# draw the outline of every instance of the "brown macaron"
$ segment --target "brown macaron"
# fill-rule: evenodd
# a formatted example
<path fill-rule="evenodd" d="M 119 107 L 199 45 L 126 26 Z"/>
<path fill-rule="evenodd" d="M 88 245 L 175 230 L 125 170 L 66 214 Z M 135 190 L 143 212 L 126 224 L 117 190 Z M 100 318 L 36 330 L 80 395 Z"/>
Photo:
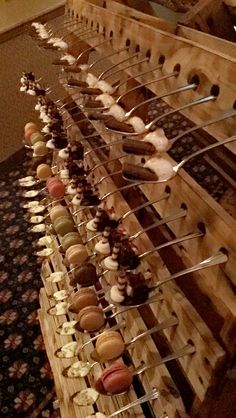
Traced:
<path fill-rule="evenodd" d="M 69 311 L 74 313 L 78 313 L 84 308 L 88 306 L 96 306 L 98 303 L 98 299 L 96 293 L 93 289 L 89 288 L 80 288 L 74 295 L 72 300 L 72 304 L 69 307 Z"/>
<path fill-rule="evenodd" d="M 71 286 L 75 286 L 78 284 L 84 287 L 93 285 L 97 282 L 98 278 L 96 270 L 96 268 L 93 264 L 89 263 L 83 263 L 83 264 L 74 270 L 70 279 L 70 284 Z"/>
<path fill-rule="evenodd" d="M 94 332 L 100 330 L 103 326 L 105 322 L 105 317 L 102 308 L 101 308 L 97 306 L 87 306 L 80 311 L 78 315 L 78 319 L 79 325 L 83 330 L 90 332 Z"/>
<path fill-rule="evenodd" d="M 105 331 L 97 338 L 96 343 L 96 350 L 100 359 L 104 361 L 112 360 L 116 359 L 121 356 L 125 348 L 124 342 L 120 333 L 116 331 L 112 331 L 108 330 L 109 331 Z"/>

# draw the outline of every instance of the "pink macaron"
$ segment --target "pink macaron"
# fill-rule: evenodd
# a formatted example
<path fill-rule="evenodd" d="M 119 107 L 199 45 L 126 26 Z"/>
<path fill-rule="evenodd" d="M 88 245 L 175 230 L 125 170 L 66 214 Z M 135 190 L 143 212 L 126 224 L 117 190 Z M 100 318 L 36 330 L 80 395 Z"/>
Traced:
<path fill-rule="evenodd" d="M 65 192 L 65 185 L 58 179 L 54 180 L 56 181 L 52 181 L 47 184 L 47 188 L 49 193 L 51 197 L 56 198 L 60 198 L 64 196 Z"/>
<path fill-rule="evenodd" d="M 104 369 L 99 379 L 96 381 L 95 386 L 96 390 L 100 393 L 106 394 L 104 393 L 118 394 L 124 392 L 129 389 L 129 388 L 132 383 L 133 378 L 132 373 L 123 363 L 115 362 L 110 366 Z"/>
<path fill-rule="evenodd" d="M 26 124 L 24 129 L 24 133 L 25 139 L 27 142 L 30 142 L 30 138 L 32 134 L 38 131 L 38 127 L 32 122 L 30 122 Z"/>

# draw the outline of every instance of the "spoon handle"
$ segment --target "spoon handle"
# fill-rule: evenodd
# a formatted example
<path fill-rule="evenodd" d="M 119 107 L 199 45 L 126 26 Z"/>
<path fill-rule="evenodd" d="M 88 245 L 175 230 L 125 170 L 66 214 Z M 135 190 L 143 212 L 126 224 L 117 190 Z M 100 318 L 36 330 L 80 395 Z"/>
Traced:
<path fill-rule="evenodd" d="M 236 140 L 236 135 L 232 136 L 223 140 L 210 145 L 191 154 L 187 157 L 182 160 L 178 165 L 174 167 L 176 173 L 178 172 L 180 168 L 182 168 L 184 164 L 185 164 L 190 160 L 195 157 L 200 155 L 206 153 L 207 151 L 232 142 Z"/>
<path fill-rule="evenodd" d="M 127 61 L 138 56 L 138 53 L 136 53 L 132 55 L 128 57 L 127 57 L 119 62 L 107 68 L 98 76 L 98 80 L 101 80 L 104 76 L 104 79 L 105 79 L 104 75 L 108 72 L 114 68 Z M 113 71 L 112 73 L 109 75 L 113 75 Z M 121 68 L 120 71 L 122 71 Z"/>
<path fill-rule="evenodd" d="M 145 252 L 139 256 L 139 259 L 141 259 L 147 256 L 160 249 L 176 244 L 180 243 L 187 240 L 193 239 L 199 237 L 200 237 L 204 234 L 201 232 L 198 232 L 190 234 L 184 236 L 167 242 L 158 246 L 151 250 Z"/>
<path fill-rule="evenodd" d="M 234 110 L 235 111 L 230 111 L 216 118 L 209 120 L 211 121 L 204 122 L 185 131 L 180 133 L 180 134 L 169 140 L 169 144 L 172 145 L 178 140 L 187 135 L 195 131 L 206 127 L 216 123 L 224 120 L 228 118 L 236 116 L 236 111 Z"/>
<path fill-rule="evenodd" d="M 146 202 L 143 204 L 136 207 L 135 208 L 128 211 L 124 214 L 118 219 L 118 222 L 120 222 L 125 219 L 133 213 L 135 213 L 137 211 L 147 207 L 158 202 L 168 198 L 169 197 L 169 193 L 164 192 L 162 195 L 153 201 L 149 202 L 151 201 Z"/>
<path fill-rule="evenodd" d="M 160 394 L 158 390 L 157 389 L 153 389 L 152 391 L 138 399 L 130 403 L 116 411 L 110 415 L 109 414 L 108 418 L 112 418 L 124 412 L 129 409 L 141 404 L 148 401 L 153 400 L 158 398 Z"/>
<path fill-rule="evenodd" d="M 195 352 L 195 348 L 191 345 L 188 344 L 182 348 L 171 354 L 170 354 L 156 362 L 152 364 L 144 366 L 142 366 L 134 371 L 133 374 L 134 375 L 139 375 L 145 371 L 152 368 L 157 367 L 164 364 L 168 362 L 182 357 L 186 355 L 191 354 Z"/>
<path fill-rule="evenodd" d="M 135 62 L 136 63 L 130 64 L 129 65 L 122 68 L 118 68 L 117 70 L 112 72 L 113 73 L 106 75 L 104 78 L 103 76 L 103 80 L 105 80 L 111 75 L 113 76 L 118 73 L 122 71 L 124 71 L 128 69 L 143 63 L 144 62 L 146 62 L 150 59 L 148 57 L 144 58 Z M 139 54 L 137 54 L 133 56 L 133 59 L 136 55 L 138 57 Z M 131 56 L 130 58 L 132 58 Z M 118 82 L 119 84 L 119 81 Z M 116 88 L 117 90 L 117 87 Z"/>
<path fill-rule="evenodd" d="M 134 76 L 130 76 L 126 79 L 121 81 L 118 85 L 117 87 L 116 85 L 116 90 L 117 90 L 124 84 L 131 80 L 131 79 L 139 77 L 148 73 L 152 73 L 150 72 L 155 71 L 162 68 L 163 66 L 163 64 L 159 64 L 159 65 L 153 68 L 137 74 Z"/>
<path fill-rule="evenodd" d="M 89 65 L 89 69 L 90 71 L 93 67 L 94 66 L 101 61 L 104 61 L 104 59 L 108 59 L 110 57 L 120 53 L 124 51 L 126 51 L 130 48 L 129 47 L 125 47 L 125 48 L 120 49 L 114 52 L 110 53 L 104 57 L 103 55 L 102 58 L 100 58 L 95 61 Z"/>
<path fill-rule="evenodd" d="M 108 38 L 97 44 L 88 48 L 80 53 L 76 59 L 76 63 L 78 63 L 78 62 L 83 55 L 88 53 L 93 50 L 93 49 L 98 47 L 102 45 L 107 42 L 111 42 L 112 40 L 112 38 Z M 101 34 L 102 36 L 102 33 Z"/>
<path fill-rule="evenodd" d="M 214 266 L 219 264 L 226 263 L 228 259 L 227 255 L 221 252 L 219 252 L 219 253 L 206 259 L 195 265 L 186 269 L 176 273 L 158 283 L 152 288 L 154 289 L 158 288 L 164 284 L 172 280 L 190 273 L 206 268 Z"/>
<path fill-rule="evenodd" d="M 133 309 L 153 303 L 160 301 L 164 298 L 163 297 L 161 294 L 160 296 L 156 296 L 150 299 L 143 303 L 135 305 L 130 306 L 126 306 L 125 308 L 120 310 L 116 312 L 110 316 L 109 315 L 109 319 L 113 318 L 118 315 Z"/>
<path fill-rule="evenodd" d="M 148 124 L 147 129 L 149 130 L 154 125 L 162 119 L 175 113 L 195 106 L 201 104 L 214 100 L 216 100 L 216 97 L 212 95 L 204 97 L 203 97 L 199 99 L 181 106 L 182 107 L 179 107 L 161 115 L 157 117 Z"/>
<path fill-rule="evenodd" d="M 153 224 L 148 226 L 148 227 L 143 229 L 135 234 L 129 238 L 129 241 L 136 239 L 142 234 L 150 230 L 167 223 L 171 221 L 173 221 L 183 217 L 186 216 L 187 212 L 186 210 L 182 209 L 181 210 L 158 221 Z"/>
<path fill-rule="evenodd" d="M 169 327 L 171 327 L 177 325 L 179 321 L 177 320 L 179 319 L 173 316 L 148 330 L 142 333 L 130 340 L 131 341 L 125 344 L 128 346 L 132 344 L 142 338 L 153 333 L 158 332 Z"/>

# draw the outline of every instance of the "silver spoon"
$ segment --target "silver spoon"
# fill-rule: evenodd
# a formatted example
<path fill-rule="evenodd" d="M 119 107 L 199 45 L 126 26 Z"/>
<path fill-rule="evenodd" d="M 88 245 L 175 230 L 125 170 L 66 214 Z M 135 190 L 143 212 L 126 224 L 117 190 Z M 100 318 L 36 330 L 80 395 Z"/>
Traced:
<path fill-rule="evenodd" d="M 170 281 L 188 274 L 197 271 L 217 265 L 221 264 L 226 263 L 228 259 L 227 255 L 222 253 L 223 252 L 218 252 L 217 254 L 206 259 L 189 268 L 185 269 L 171 275 L 165 279 L 156 283 L 155 285 L 149 287 L 149 292 L 154 291 Z M 114 302 L 111 297 L 110 294 L 110 290 L 109 290 L 106 295 L 106 299 L 109 301 L 113 302 L 116 306 L 125 306 Z"/>
<path fill-rule="evenodd" d="M 87 66 L 87 71 L 92 69 L 96 64 L 109 58 L 110 57 L 120 53 L 129 49 L 129 47 L 124 47 L 126 48 L 121 48 L 118 50 L 102 57 L 98 59 L 97 59 Z M 74 71 L 76 67 L 74 68 L 70 68 L 66 67 L 65 70 L 65 72 L 74 72 Z M 79 71 L 78 72 L 79 72 L 83 71 L 79 68 L 78 67 Z M 78 71 L 75 71 L 76 72 Z"/>
<path fill-rule="evenodd" d="M 136 407 L 136 406 L 148 401 L 156 399 L 161 395 L 157 389 L 153 389 L 152 391 L 138 399 L 130 403 L 111 414 L 109 415 L 104 415 L 104 418 L 112 418 L 117 416 L 117 415 L 121 414 L 129 409 Z M 75 404 L 76 402 L 76 396 L 80 394 L 80 392 L 76 392 L 72 397 L 72 400 Z M 95 415 L 91 415 L 91 417 L 95 418 L 97 416 Z"/>
<path fill-rule="evenodd" d="M 142 366 L 136 369 L 132 372 L 132 377 L 137 376 L 148 370 L 152 368 L 159 367 L 159 366 L 167 363 L 167 362 L 175 360 L 187 355 L 193 354 L 196 350 L 194 346 L 188 344 L 183 347 L 179 349 L 165 357 L 149 365 Z M 123 391 L 119 393 L 104 393 L 102 392 L 103 395 L 108 396 L 112 396 L 123 395 L 129 391 L 130 386 Z M 105 371 L 108 369 L 106 367 Z"/>
<path fill-rule="evenodd" d="M 140 261 L 145 257 L 150 255 L 155 252 L 159 251 L 159 250 L 176 244 L 203 236 L 205 234 L 204 233 L 200 231 L 190 234 L 188 234 L 182 237 L 178 238 L 172 240 L 157 246 L 151 250 L 145 252 L 137 256 L 136 257 L 136 264 L 138 264 L 139 266 Z M 117 269 L 110 269 L 109 266 L 111 257 L 113 260 L 113 256 L 112 255 L 105 258 L 104 257 L 103 264 L 106 269 L 113 271 L 118 271 L 120 266 L 119 265 L 117 261 Z M 130 269 L 128 268 L 131 266 L 126 266 L 122 265 L 123 268 Z M 129 268 L 132 270 L 135 268 L 133 267 Z M 142 231 L 141 231 L 138 236 L 141 235 Z M 151 230 L 151 227 L 147 228 Z M 133 239 L 135 239 L 136 237 L 135 235 Z M 120 245 L 122 246 L 122 241 Z M 132 260 L 129 261 L 132 262 Z"/>
<path fill-rule="evenodd" d="M 233 136 L 225 139 L 216 143 L 209 145 L 206 147 L 191 154 L 183 159 L 181 162 L 174 166 L 171 166 L 171 162 L 170 165 L 170 175 L 167 177 L 163 178 L 159 178 L 159 180 L 157 176 L 157 180 L 149 181 L 142 180 L 142 184 L 157 184 L 169 181 L 170 180 L 175 177 L 181 168 L 189 161 L 193 158 L 205 153 L 210 150 L 218 147 L 232 142 L 236 140 L 236 135 Z M 128 178 L 127 175 L 123 174 L 123 178 L 124 178 L 129 181 L 133 182 L 134 180 Z M 136 183 L 137 186 L 141 183 Z"/>
<path fill-rule="evenodd" d="M 84 55 L 88 53 L 96 48 L 101 46 L 105 44 L 103 43 L 111 42 L 113 38 L 111 37 L 107 39 L 106 39 L 99 43 L 95 45 L 88 48 L 80 53 L 76 59 L 76 63 L 77 62 L 81 59 L 81 57 Z M 100 34 L 104 36 L 104 34 Z M 73 66 L 75 64 L 74 62 Z"/>
<path fill-rule="evenodd" d="M 189 134 L 198 130 L 206 127 L 229 118 L 236 116 L 236 111 L 232 110 L 225 113 L 221 115 L 216 118 L 212 119 L 211 120 L 190 128 L 174 137 L 169 140 L 169 146 L 168 150 L 170 150 L 173 145 L 176 141 Z M 137 155 L 143 155 L 142 151 L 137 150 L 134 154 Z M 133 140 L 135 145 L 135 140 L 129 139 L 127 143 L 128 144 L 132 144 Z M 124 140 L 120 140 L 120 142 L 125 144 Z M 115 146 L 115 141 L 108 144 L 111 145 L 114 143 Z M 166 113 L 165 116 L 167 115 Z"/>
<path fill-rule="evenodd" d="M 208 95 L 208 96 L 201 97 L 201 98 L 186 104 L 179 107 L 161 115 L 157 117 L 153 120 L 147 124 L 146 124 L 144 129 L 142 133 L 132 132 L 134 133 L 128 132 L 126 133 L 121 131 L 113 130 L 108 127 L 107 129 L 108 129 L 113 132 L 120 133 L 118 134 L 129 136 L 139 136 L 144 134 L 150 131 L 153 126 L 154 125 L 162 119 L 175 113 L 202 104 L 207 103 L 207 102 L 216 100 L 216 96 L 212 95 Z"/>
<path fill-rule="evenodd" d="M 115 360 L 120 357 L 121 357 L 127 347 L 129 347 L 141 339 L 145 337 L 154 333 L 156 333 L 168 328 L 178 325 L 179 322 L 177 317 L 172 316 L 166 320 L 155 326 L 150 329 L 147 330 L 136 336 L 129 341 L 128 342 L 124 342 L 124 349 L 122 353 L 117 357 L 117 356 L 113 358 L 109 358 L 109 362 L 111 360 Z M 90 354 L 91 359 L 100 363 L 105 363 L 103 362 L 108 360 L 107 359 L 101 358 L 97 352 L 96 347 Z M 96 336 L 96 339 L 100 337 L 100 336 L 104 334 L 105 336 L 106 330 L 105 332 L 100 334 L 101 335 Z"/>
<path fill-rule="evenodd" d="M 138 211 L 151 205 L 161 201 L 168 198 L 169 197 L 169 193 L 164 192 L 164 193 L 153 201 L 149 201 L 142 204 L 133 209 L 131 209 L 126 212 L 118 218 L 117 223 L 119 224 L 129 216 L 137 211 Z M 90 238 L 86 243 L 90 242 L 93 239 L 98 237 L 102 235 L 102 233 L 99 233 L 99 234 L 95 236 Z M 78 227 L 82 226 L 88 222 L 87 219 L 76 226 Z M 78 212 L 74 212 L 73 215 L 77 213 Z"/>
<path fill-rule="evenodd" d="M 136 239 L 141 235 L 144 233 L 148 232 L 148 231 L 157 227 L 165 224 L 172 221 L 185 217 L 187 213 L 187 210 L 182 209 L 174 213 L 159 220 L 153 224 L 150 225 L 134 234 L 133 236 L 128 237 L 128 241 L 130 242 Z M 103 232 L 102 232 L 88 239 L 85 243 L 85 245 L 92 241 L 94 239 L 99 237 L 103 235 Z M 154 203 L 150 203 L 150 205 L 152 204 Z"/>
<path fill-rule="evenodd" d="M 155 297 L 151 298 L 150 298 L 146 301 L 142 303 L 130 306 L 121 307 L 123 308 L 108 316 L 104 317 L 104 323 L 101 327 L 97 329 L 92 331 L 88 331 L 84 329 L 80 326 L 79 322 L 76 323 L 75 327 L 78 332 L 84 333 L 97 332 L 104 328 L 109 321 L 114 318 L 118 315 L 122 315 L 124 313 L 129 311 L 140 307 L 143 306 L 163 300 L 163 296 L 161 295 L 155 295 Z M 108 308 L 107 306 L 103 311 L 101 307 L 101 312 L 107 312 L 111 309 L 111 305 L 113 308 L 117 306 L 114 304 L 110 304 Z"/>

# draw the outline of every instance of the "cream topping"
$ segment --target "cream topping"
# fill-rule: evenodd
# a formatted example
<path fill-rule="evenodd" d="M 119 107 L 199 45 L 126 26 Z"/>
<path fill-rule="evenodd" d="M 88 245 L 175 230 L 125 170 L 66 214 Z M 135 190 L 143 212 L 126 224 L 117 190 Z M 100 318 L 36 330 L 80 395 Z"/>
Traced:
<path fill-rule="evenodd" d="M 48 281 L 52 281 L 54 283 L 60 282 L 63 279 L 64 273 L 60 271 L 55 272 L 51 273 L 49 277 L 47 279 Z"/>
<path fill-rule="evenodd" d="M 124 109 L 120 106 L 117 104 L 115 104 L 110 107 L 109 111 L 103 113 L 113 116 L 114 118 L 120 122 L 123 122 L 125 119 L 126 118 Z"/>
<path fill-rule="evenodd" d="M 96 84 L 98 81 L 97 77 L 95 77 L 92 73 L 88 73 L 87 78 L 86 76 L 86 81 L 89 87 L 93 88 L 97 85 Z"/>
<path fill-rule="evenodd" d="M 73 185 L 68 185 L 67 189 L 67 193 L 70 195 L 76 195 L 77 192 L 76 187 L 71 186 Z"/>
<path fill-rule="evenodd" d="M 61 335 L 72 335 L 76 332 L 75 328 L 75 324 L 78 322 L 74 320 L 75 321 L 72 321 L 64 322 L 61 327 L 60 334 Z"/>
<path fill-rule="evenodd" d="M 174 173 L 172 164 L 166 159 L 162 157 L 158 158 L 159 157 L 149 159 L 144 165 L 144 167 L 149 169 L 154 172 L 157 176 L 159 180 L 164 180 L 172 177 Z"/>
<path fill-rule="evenodd" d="M 40 257 L 47 257 L 51 255 L 54 251 L 52 248 L 46 248 L 40 251 L 36 252 L 36 255 Z"/>
<path fill-rule="evenodd" d="M 67 313 L 68 308 L 69 304 L 66 302 L 59 302 L 59 303 L 55 305 L 54 310 L 55 308 L 55 314 L 58 315 L 62 315 Z"/>
<path fill-rule="evenodd" d="M 55 149 L 54 141 L 51 139 L 46 142 L 46 147 L 50 149 L 54 149 L 53 150 Z"/>
<path fill-rule="evenodd" d="M 30 223 L 37 224 L 41 223 L 44 219 L 44 217 L 42 216 L 32 216 L 30 219 Z"/>
<path fill-rule="evenodd" d="M 105 93 L 98 95 L 95 99 L 95 101 L 101 101 L 103 103 L 104 107 L 109 108 L 114 104 L 115 104 L 115 99 L 110 95 L 106 93 Z"/>
<path fill-rule="evenodd" d="M 65 160 L 69 158 L 69 153 L 67 148 L 63 148 L 65 149 L 61 149 L 58 154 L 60 158 Z"/>
<path fill-rule="evenodd" d="M 45 209 L 46 208 L 42 205 L 36 205 L 38 206 L 34 206 L 30 208 L 29 207 L 29 212 L 35 214 L 37 214 L 43 212 Z"/>
<path fill-rule="evenodd" d="M 37 233 L 42 232 L 44 232 L 46 229 L 46 225 L 44 224 L 38 224 L 31 228 L 31 232 Z"/>
<path fill-rule="evenodd" d="M 81 70 L 81 71 L 85 72 L 86 71 L 89 69 L 89 65 L 87 64 L 81 64 L 78 66 Z"/>
<path fill-rule="evenodd" d="M 112 256 L 109 256 L 105 258 L 103 262 L 105 267 L 109 270 L 116 271 L 117 271 L 119 266 L 117 261 L 115 260 L 113 260 Z"/>
<path fill-rule="evenodd" d="M 74 206 L 80 206 L 81 199 L 77 194 L 73 197 L 72 201 L 71 201 Z"/>
<path fill-rule="evenodd" d="M 60 58 L 62 59 L 60 60 L 67 60 L 69 64 L 74 64 L 76 62 L 76 58 L 72 55 L 70 54 L 66 54 Z"/>
<path fill-rule="evenodd" d="M 47 235 L 45 236 L 40 238 L 37 242 L 38 245 L 41 246 L 50 246 L 53 242 L 53 238 L 52 240 L 51 236 Z"/>
<path fill-rule="evenodd" d="M 38 195 L 40 193 L 36 190 L 31 190 L 26 192 L 22 195 L 25 197 L 34 197 Z"/>
<path fill-rule="evenodd" d="M 105 242 L 105 243 L 101 240 L 99 241 L 95 244 L 95 248 L 94 248 L 96 252 L 104 255 L 109 255 L 111 251 L 111 250 L 109 242 Z"/>
<path fill-rule="evenodd" d="M 143 141 L 151 143 L 156 149 L 157 152 L 162 153 L 167 151 L 169 147 L 169 142 L 166 136 L 165 135 L 164 130 L 160 128 L 159 128 L 154 131 L 147 134 L 143 139 Z"/>
<path fill-rule="evenodd" d="M 67 373 L 69 377 L 84 377 L 88 375 L 90 371 L 90 363 L 81 361 L 78 361 L 76 362 L 70 366 Z"/>
<path fill-rule="evenodd" d="M 54 42 L 54 46 L 59 48 L 63 50 L 66 50 L 68 48 L 68 44 L 65 42 L 61 40 Z"/>
<path fill-rule="evenodd" d="M 94 221 L 94 219 L 91 219 L 86 225 L 86 229 L 90 231 L 95 232 L 97 231 Z"/>
<path fill-rule="evenodd" d="M 99 394 L 95 389 L 91 388 L 86 388 L 79 392 L 73 397 L 73 401 L 76 405 L 81 406 L 88 406 L 94 404 L 97 400 L 99 396 Z"/>
<path fill-rule="evenodd" d="M 113 285 L 115 286 L 112 286 L 110 292 L 110 296 L 113 301 L 117 303 L 119 303 L 123 302 L 125 298 L 124 296 L 119 290 L 117 285 Z"/>
<path fill-rule="evenodd" d="M 60 350 L 57 355 L 61 358 L 69 358 L 74 357 L 76 352 L 77 346 L 78 345 L 77 342 L 73 341 L 74 342 L 71 342 L 62 346 Z"/>
<path fill-rule="evenodd" d="M 145 124 L 141 118 L 136 116 L 129 118 L 127 122 L 128 124 L 132 125 L 136 133 L 141 133 L 145 132 Z"/>
<path fill-rule="evenodd" d="M 56 292 L 53 294 L 53 298 L 57 301 L 61 301 L 67 298 L 68 298 L 68 294 L 66 290 L 62 289 L 64 290 L 60 290 Z"/>
<path fill-rule="evenodd" d="M 96 88 L 98 88 L 104 93 L 112 94 L 114 92 L 114 88 L 107 82 L 103 80 L 99 80 L 96 84 Z"/>

